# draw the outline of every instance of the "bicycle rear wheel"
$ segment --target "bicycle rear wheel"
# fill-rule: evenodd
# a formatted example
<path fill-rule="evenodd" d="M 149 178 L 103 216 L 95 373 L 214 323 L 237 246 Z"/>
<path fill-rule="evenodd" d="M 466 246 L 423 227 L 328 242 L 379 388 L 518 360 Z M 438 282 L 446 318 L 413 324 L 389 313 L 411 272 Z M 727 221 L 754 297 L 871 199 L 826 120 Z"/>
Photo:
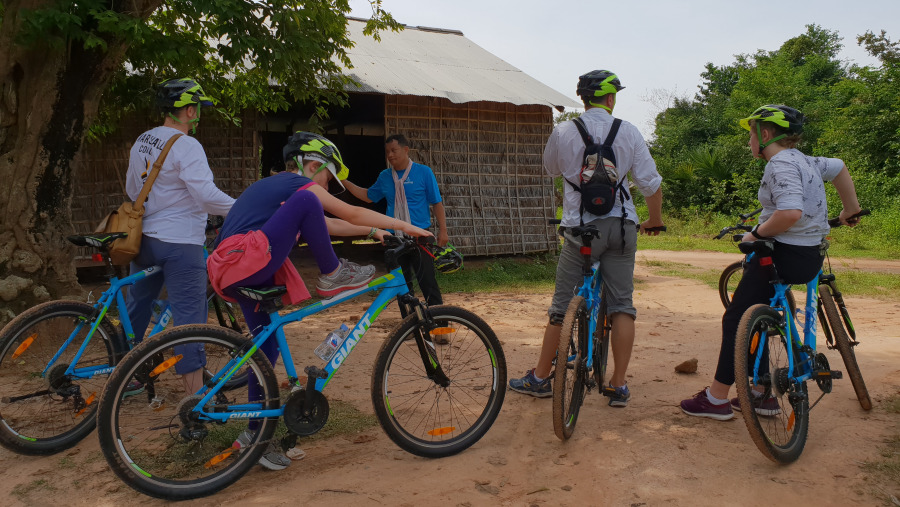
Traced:
<path fill-rule="evenodd" d="M 832 292 L 827 285 L 819 285 L 819 292 L 820 298 L 837 347 L 841 355 L 857 397 L 861 406 L 865 410 L 871 410 L 872 403 L 853 350 L 849 336 L 844 326 L 844 322 L 835 303 Z M 823 322 L 823 326 L 827 323 Z"/>
<path fill-rule="evenodd" d="M 34 307 L 16 317 L 0 333 L 0 445 L 14 452 L 31 455 L 46 455 L 62 451 L 75 445 L 93 430 L 98 400 L 108 376 L 108 372 L 86 378 L 64 374 L 90 331 L 93 307 L 79 301 L 51 301 Z M 77 364 L 79 371 L 88 368 L 104 368 L 114 363 L 117 331 L 105 318 L 100 323 Z M 58 352 L 60 355 L 49 369 L 43 373 Z M 64 344 L 71 336 L 73 340 L 63 349 Z"/>
<path fill-rule="evenodd" d="M 809 404 L 805 382 L 795 382 L 792 378 L 787 347 L 793 347 L 780 327 L 781 315 L 767 305 L 758 304 L 751 307 L 745 312 L 739 324 L 735 349 L 735 380 L 741 412 L 751 437 L 758 448 L 764 455 L 775 462 L 788 463 L 795 461 L 801 454 L 807 438 Z M 794 347 L 794 363 L 804 360 Z"/>
<path fill-rule="evenodd" d="M 193 410 L 202 398 L 197 395 L 187 395 L 174 366 L 180 358 L 174 347 L 195 344 L 203 344 L 207 370 L 218 373 L 223 371 L 229 361 L 246 349 L 247 342 L 243 336 L 222 327 L 205 325 L 189 325 L 168 329 L 143 342 L 123 358 L 111 376 L 100 401 L 97 419 L 101 449 L 112 470 L 129 486 L 144 494 L 170 500 L 182 500 L 209 495 L 233 483 L 257 463 L 271 441 L 277 424 L 277 418 L 261 419 L 257 431 L 249 431 L 247 415 L 255 411 L 279 408 L 280 402 L 276 379 L 269 361 L 258 351 L 246 360 L 236 373 L 251 372 L 259 379 L 261 401 L 249 403 L 247 386 L 225 392 L 221 390 L 203 409 L 206 413 L 229 410 L 242 415 L 223 422 L 212 422 Z M 125 387 L 134 380 L 145 384 L 145 395 L 123 397 Z M 239 443 L 238 438 L 246 429 L 248 434 Z"/>
<path fill-rule="evenodd" d="M 478 441 L 490 428 L 500 410 L 505 395 L 506 377 L 506 363 L 502 347 L 490 326 L 472 312 L 454 306 L 432 306 L 428 311 L 433 320 L 441 325 L 429 333 L 422 328 L 415 314 L 408 316 L 385 340 L 376 358 L 372 381 L 371 394 L 376 416 L 387 435 L 401 448 L 413 454 L 432 458 L 449 456 L 463 451 Z M 448 380 L 444 386 L 439 378 L 430 378 L 416 339 L 418 333 L 424 334 L 426 361 L 440 369 Z M 442 335 L 448 339 L 445 345 L 433 345 L 433 335 Z"/>
<path fill-rule="evenodd" d="M 587 358 L 589 333 L 587 304 L 582 296 L 574 296 L 569 305 L 563 321 L 557 353 L 555 372 L 553 382 L 553 419 L 554 431 L 559 439 L 566 440 L 572 435 L 585 394 L 585 381 L 587 377 L 585 366 Z"/>

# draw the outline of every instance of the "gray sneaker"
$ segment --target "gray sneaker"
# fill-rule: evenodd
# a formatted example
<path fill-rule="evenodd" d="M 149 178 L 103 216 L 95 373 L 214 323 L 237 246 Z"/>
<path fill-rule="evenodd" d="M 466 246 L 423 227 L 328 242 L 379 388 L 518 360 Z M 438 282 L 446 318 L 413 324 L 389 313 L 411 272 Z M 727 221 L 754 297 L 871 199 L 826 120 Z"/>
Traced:
<path fill-rule="evenodd" d="M 360 273 L 364 275 L 374 275 L 376 269 L 374 265 L 367 265 L 363 266 L 351 261 L 349 261 L 346 259 L 340 259 L 342 263 L 346 263 L 353 271 Z"/>
<path fill-rule="evenodd" d="M 359 288 L 364 287 L 374 278 L 375 271 L 375 267 L 371 265 L 362 266 L 344 259 L 340 259 L 341 264 L 338 270 L 331 276 L 325 275 L 321 275 L 318 280 L 316 291 L 320 296 L 328 298 L 336 295 L 342 292 Z"/>
<path fill-rule="evenodd" d="M 258 463 L 265 468 L 271 470 L 282 470 L 289 466 L 292 461 L 272 442 L 270 442 L 265 452 Z M 249 429 L 243 431 L 237 438 L 236 443 L 241 448 L 249 447 L 254 435 Z"/>

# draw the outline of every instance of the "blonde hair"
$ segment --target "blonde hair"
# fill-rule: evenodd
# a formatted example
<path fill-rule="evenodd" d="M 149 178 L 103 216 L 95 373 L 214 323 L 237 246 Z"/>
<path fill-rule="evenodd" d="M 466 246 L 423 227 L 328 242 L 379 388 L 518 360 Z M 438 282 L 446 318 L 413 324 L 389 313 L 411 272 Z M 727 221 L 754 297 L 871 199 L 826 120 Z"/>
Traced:
<path fill-rule="evenodd" d="M 802 134 L 788 134 L 774 143 L 787 148 L 795 148 L 802 140 Z M 786 133 L 785 130 L 780 127 L 769 122 L 762 122 L 761 129 L 769 131 L 773 138 Z M 757 120 L 752 120 L 747 123 L 752 129 L 756 126 Z"/>

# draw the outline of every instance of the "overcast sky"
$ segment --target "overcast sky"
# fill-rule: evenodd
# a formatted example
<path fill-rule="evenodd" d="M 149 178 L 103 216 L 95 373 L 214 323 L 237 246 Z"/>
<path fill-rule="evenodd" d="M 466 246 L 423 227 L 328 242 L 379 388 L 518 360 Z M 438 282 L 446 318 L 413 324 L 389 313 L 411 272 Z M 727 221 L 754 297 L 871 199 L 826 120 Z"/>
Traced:
<path fill-rule="evenodd" d="M 617 2 L 578 0 L 383 0 L 383 7 L 402 24 L 460 30 L 470 40 L 545 84 L 576 100 L 575 89 L 578 76 L 592 69 L 607 69 L 617 73 L 626 89 L 618 97 L 615 114 L 639 127 L 647 138 L 653 132 L 652 120 L 659 108 L 651 99 L 657 90 L 664 91 L 663 95 L 693 96 L 700 81 L 700 74 L 708 61 L 718 66 L 732 63 L 736 54 L 755 53 L 757 49 L 775 50 L 786 40 L 805 32 L 805 25 L 813 23 L 838 32 L 844 38 L 841 58 L 860 64 L 877 65 L 856 42 L 856 36 L 868 30 L 879 33 L 883 28 L 892 40 L 900 40 L 900 0 L 858 0 L 849 2 L 833 0 L 744 1 L 720 0 L 625 0 Z M 354 16 L 371 17 L 371 9 L 367 0 L 350 0 Z"/>

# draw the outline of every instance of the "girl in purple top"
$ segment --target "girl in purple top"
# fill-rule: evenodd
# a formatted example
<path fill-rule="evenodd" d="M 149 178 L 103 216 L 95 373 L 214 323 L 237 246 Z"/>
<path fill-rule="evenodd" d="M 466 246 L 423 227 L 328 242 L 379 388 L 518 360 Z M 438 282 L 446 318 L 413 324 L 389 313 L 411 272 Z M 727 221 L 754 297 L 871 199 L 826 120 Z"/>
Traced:
<path fill-rule="evenodd" d="M 326 297 L 364 286 L 374 278 L 374 266 L 362 266 L 336 257 L 329 236 L 367 236 L 382 240 L 388 229 L 397 229 L 411 236 L 431 236 L 429 231 L 364 208 L 349 205 L 328 193 L 327 186 L 332 179 L 341 180 L 346 178 L 349 172 L 334 144 L 324 137 L 306 132 L 296 132 L 283 150 L 286 171 L 261 180 L 248 187 L 235 202 L 222 227 L 219 244 L 231 237 L 259 231 L 267 238 L 271 260 L 257 272 L 219 289 L 222 295 L 238 301 L 251 332 L 255 335 L 270 322 L 268 314 L 256 311 L 256 302 L 243 297 L 237 291 L 237 287 L 274 285 L 276 273 L 285 267 L 297 273 L 287 257 L 301 235 L 310 248 L 321 272 L 315 291 Z M 273 443 L 259 462 L 268 469 L 277 470 L 284 468 L 291 462 Z M 229 269 L 229 265 L 213 266 L 217 259 L 226 258 L 230 252 L 222 252 L 217 249 L 210 259 L 210 276 L 221 276 L 222 269 Z M 276 340 L 269 340 L 260 347 L 274 366 L 278 356 Z M 252 441 L 252 433 L 258 429 L 258 421 L 251 421 L 246 431 L 239 436 L 237 443 L 244 446 Z M 251 374 L 248 387 L 250 401 L 258 400 L 261 394 L 257 379 Z M 325 218 L 324 210 L 340 218 Z"/>

